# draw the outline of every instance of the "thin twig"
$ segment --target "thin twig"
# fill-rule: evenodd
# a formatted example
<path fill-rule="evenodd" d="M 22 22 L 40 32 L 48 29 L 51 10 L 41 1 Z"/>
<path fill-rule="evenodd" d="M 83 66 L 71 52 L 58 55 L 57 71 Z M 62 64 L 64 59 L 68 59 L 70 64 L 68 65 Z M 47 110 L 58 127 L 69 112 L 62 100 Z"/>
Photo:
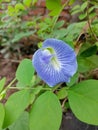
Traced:
<path fill-rule="evenodd" d="M 89 28 L 93 37 L 98 41 L 98 38 L 97 37 L 93 31 L 91 25 L 92 19 L 89 18 L 89 11 L 88 13 L 89 7 L 89 0 L 87 2 L 87 14 L 88 22 L 87 20 Z"/>
<path fill-rule="evenodd" d="M 62 110 L 64 107 L 65 103 L 67 100 L 67 98 L 65 98 L 62 103 Z"/>
<path fill-rule="evenodd" d="M 7 58 L 8 59 L 1 58 L 2 61 L 4 61 L 4 60 L 16 63 L 20 63 L 20 60 L 9 59 Z"/>

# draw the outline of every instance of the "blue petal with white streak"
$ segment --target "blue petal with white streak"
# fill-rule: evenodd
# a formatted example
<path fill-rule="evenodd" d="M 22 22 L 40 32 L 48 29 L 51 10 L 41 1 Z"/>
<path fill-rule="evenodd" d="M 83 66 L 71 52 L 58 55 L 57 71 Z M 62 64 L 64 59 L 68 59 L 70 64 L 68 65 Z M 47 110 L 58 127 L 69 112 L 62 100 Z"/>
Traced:
<path fill-rule="evenodd" d="M 45 40 L 41 49 L 38 49 L 33 56 L 32 62 L 37 73 L 40 77 L 44 81 L 51 87 L 52 87 L 58 84 L 59 83 L 65 82 L 69 82 L 71 77 L 76 73 L 77 69 L 77 64 L 76 55 L 74 51 L 69 45 L 64 42 L 63 41 L 51 38 L 46 40 Z"/>

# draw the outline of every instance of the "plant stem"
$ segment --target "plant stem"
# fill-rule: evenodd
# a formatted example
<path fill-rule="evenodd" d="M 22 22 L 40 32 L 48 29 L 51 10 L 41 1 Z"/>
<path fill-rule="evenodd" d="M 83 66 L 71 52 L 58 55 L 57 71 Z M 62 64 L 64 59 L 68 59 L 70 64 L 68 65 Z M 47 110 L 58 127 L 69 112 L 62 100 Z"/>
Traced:
<path fill-rule="evenodd" d="M 7 85 L 9 86 L 6 86 L 4 90 L 0 93 L 0 100 L 3 99 L 3 98 L 6 93 L 6 92 L 16 80 L 16 78 L 15 78 Z"/>
<path fill-rule="evenodd" d="M 33 89 L 39 89 L 37 88 L 24 87 L 9 87 L 9 89 L 21 89 L 19 90 L 24 89 L 28 89 L 26 90 L 30 89 L 28 90 Z M 43 90 L 50 90 L 51 92 L 51 88 L 40 88 Z"/>
<path fill-rule="evenodd" d="M 89 0 L 87 0 L 87 14 L 88 22 L 87 20 L 89 28 L 93 37 L 98 41 L 98 39 L 94 32 L 93 31 L 91 25 L 92 19 L 89 18 L 89 11 L 88 13 L 89 7 Z"/>
<path fill-rule="evenodd" d="M 64 4 L 59 12 L 60 13 L 56 16 L 55 17 L 54 22 L 53 20 L 52 32 L 53 30 L 55 25 L 59 17 L 61 12 L 64 8 L 69 2 L 69 0 L 67 0 L 65 4 L 64 2 Z"/>
<path fill-rule="evenodd" d="M 16 77 L 7 85 L 9 86 L 6 86 L 5 90 L 6 88 L 6 90 L 10 88 L 12 84 L 16 81 Z"/>
<path fill-rule="evenodd" d="M 61 85 L 62 84 L 59 84 L 54 87 L 52 89 L 53 92 L 58 89 Z"/>

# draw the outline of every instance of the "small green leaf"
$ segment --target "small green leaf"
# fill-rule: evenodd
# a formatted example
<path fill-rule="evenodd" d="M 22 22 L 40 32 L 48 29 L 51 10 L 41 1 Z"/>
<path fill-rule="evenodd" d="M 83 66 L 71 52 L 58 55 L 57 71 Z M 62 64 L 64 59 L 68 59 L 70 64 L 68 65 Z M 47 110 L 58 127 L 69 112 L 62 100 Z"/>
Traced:
<path fill-rule="evenodd" d="M 3 77 L 0 81 L 0 92 L 1 92 L 5 84 L 6 80 L 5 76 L 4 79 Z"/>
<path fill-rule="evenodd" d="M 61 0 L 46 0 L 46 6 L 50 11 L 51 9 L 50 15 L 53 16 L 57 16 L 60 12 L 62 9 Z"/>
<path fill-rule="evenodd" d="M 17 3 L 15 6 L 15 12 L 17 13 L 21 10 L 25 10 L 25 8 L 23 4 L 21 3 Z"/>
<path fill-rule="evenodd" d="M 76 85 L 72 87 L 68 90 L 68 98 L 70 106 L 73 112 L 78 119 L 89 124 L 96 125 L 98 125 L 98 80 L 85 80 L 87 81 L 83 81 Z"/>
<path fill-rule="evenodd" d="M 15 10 L 13 6 L 9 5 L 8 7 L 8 11 L 7 12 L 9 16 L 14 16 L 15 12 Z"/>
<path fill-rule="evenodd" d="M 59 99 L 63 99 L 67 97 L 68 93 L 67 92 L 66 87 L 61 88 L 63 89 L 59 89 L 61 90 L 57 92 L 57 96 Z"/>
<path fill-rule="evenodd" d="M 57 29 L 53 31 L 55 32 L 53 32 L 55 37 L 59 38 L 63 38 L 66 34 L 66 29 L 61 29 L 57 30 Z"/>
<path fill-rule="evenodd" d="M 4 127 L 3 125 L 4 128 L 10 125 L 15 121 L 16 121 L 26 108 L 29 104 L 30 99 L 30 95 L 29 90 L 23 90 L 16 92 L 9 97 L 5 105 L 5 112 Z"/>
<path fill-rule="evenodd" d="M 34 4 L 39 0 L 33 0 L 32 4 L 33 3 Z"/>
<path fill-rule="evenodd" d="M 1 129 L 3 125 L 4 118 L 5 114 L 5 112 L 3 104 L 0 103 L 0 130 L 1 130 Z"/>
<path fill-rule="evenodd" d="M 97 42 L 95 44 L 98 48 L 98 42 Z"/>
<path fill-rule="evenodd" d="M 87 17 L 87 13 L 83 13 L 85 14 L 80 14 L 79 17 L 80 20 L 82 20 Z"/>
<path fill-rule="evenodd" d="M 78 71 L 84 73 L 82 72 L 92 71 L 90 70 L 94 69 L 98 67 L 98 56 L 96 55 L 92 55 L 92 56 L 84 58 L 84 57 L 79 56 L 78 59 Z"/>
<path fill-rule="evenodd" d="M 72 16 L 73 15 L 77 13 L 81 12 L 80 5 L 77 5 L 73 7 L 71 11 Z"/>
<path fill-rule="evenodd" d="M 29 113 L 25 111 L 24 111 L 20 117 L 16 120 L 16 122 L 12 124 L 9 128 L 9 130 L 29 130 Z"/>
<path fill-rule="evenodd" d="M 56 29 L 60 28 L 64 25 L 65 21 L 64 20 L 60 20 L 62 21 L 59 21 L 56 23 L 54 28 Z"/>
<path fill-rule="evenodd" d="M 80 10 L 80 5 L 77 5 L 73 7 L 71 11 L 73 12 L 77 10 L 77 11 Z"/>
<path fill-rule="evenodd" d="M 23 0 L 23 4 L 28 7 L 30 7 L 30 6 L 32 2 L 32 0 Z"/>
<path fill-rule="evenodd" d="M 74 15 L 81 12 L 81 10 L 77 10 L 79 9 L 75 10 L 70 14 L 73 15 Z"/>
<path fill-rule="evenodd" d="M 74 0 L 70 0 L 69 3 L 69 5 L 71 5 L 76 1 Z"/>
<path fill-rule="evenodd" d="M 62 117 L 62 111 L 60 103 L 57 97 L 56 96 L 56 95 L 49 91 L 46 92 L 40 96 L 39 96 L 35 102 L 32 106 L 32 108 L 30 114 L 30 130 L 59 130 L 60 125 Z"/>
<path fill-rule="evenodd" d="M 87 8 L 88 4 L 87 0 L 85 3 L 84 1 L 82 5 L 81 6 L 81 11 L 83 11 Z"/>
<path fill-rule="evenodd" d="M 84 57 L 88 57 L 93 55 L 97 53 L 97 46 L 95 45 L 93 46 L 92 46 L 83 51 L 80 55 L 80 56 Z"/>
<path fill-rule="evenodd" d="M 69 83 L 67 83 L 68 86 L 72 86 L 73 85 L 78 81 L 79 73 L 77 72 L 71 79 Z"/>
<path fill-rule="evenodd" d="M 95 8 L 95 6 L 93 6 L 89 8 L 88 11 L 90 14 Z"/>
<path fill-rule="evenodd" d="M 35 33 L 33 32 L 35 31 L 29 31 L 27 32 L 23 32 L 17 33 L 17 36 L 16 34 L 14 38 L 13 38 L 11 42 L 14 43 L 18 41 L 24 37 L 27 37 Z"/>
<path fill-rule="evenodd" d="M 16 73 L 16 77 L 19 81 L 20 82 L 23 84 L 28 85 L 32 84 L 31 83 L 34 72 L 34 67 L 33 69 L 32 61 L 28 59 L 24 59 L 23 62 L 22 60 L 18 67 Z"/>
<path fill-rule="evenodd" d="M 42 86 L 38 86 L 32 90 L 32 92 L 35 96 L 36 95 L 41 91 L 43 87 Z"/>

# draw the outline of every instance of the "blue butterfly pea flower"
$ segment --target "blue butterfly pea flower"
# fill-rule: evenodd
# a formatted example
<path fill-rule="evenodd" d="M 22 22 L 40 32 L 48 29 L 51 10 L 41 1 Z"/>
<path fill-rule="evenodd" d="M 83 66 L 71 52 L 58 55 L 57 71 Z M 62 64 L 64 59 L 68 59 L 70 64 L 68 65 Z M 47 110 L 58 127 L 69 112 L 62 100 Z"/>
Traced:
<path fill-rule="evenodd" d="M 32 62 L 37 73 L 40 77 L 44 81 L 51 87 L 52 87 L 56 85 L 59 83 L 65 82 L 69 82 L 71 77 L 76 73 L 77 69 L 77 64 L 76 55 L 74 51 L 69 45 L 64 42 L 63 41 L 52 38 L 45 40 L 41 49 L 39 49 L 34 53 L 33 57 Z"/>

